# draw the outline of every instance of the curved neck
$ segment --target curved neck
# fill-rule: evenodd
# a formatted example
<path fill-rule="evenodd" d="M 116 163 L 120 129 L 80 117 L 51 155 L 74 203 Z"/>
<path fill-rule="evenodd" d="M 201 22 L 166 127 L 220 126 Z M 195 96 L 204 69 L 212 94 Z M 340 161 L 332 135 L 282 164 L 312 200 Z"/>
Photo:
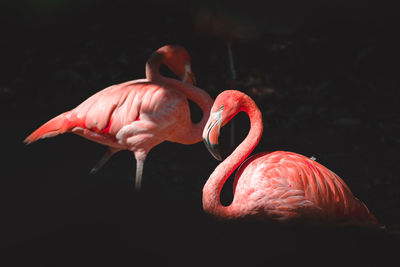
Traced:
<path fill-rule="evenodd" d="M 240 218 L 241 214 L 237 207 L 233 204 L 227 206 L 223 206 L 220 201 L 220 193 L 224 184 L 229 177 L 249 155 L 257 145 L 261 137 L 263 129 L 262 116 L 260 111 L 255 104 L 247 95 L 239 109 L 239 111 L 243 111 L 247 113 L 250 119 L 250 130 L 247 136 L 239 146 L 234 150 L 230 156 L 226 158 L 223 162 L 219 164 L 209 178 L 203 189 L 203 208 L 206 212 L 214 215 L 220 218 L 227 219 Z"/>
<path fill-rule="evenodd" d="M 182 92 L 185 96 L 199 106 L 202 112 L 202 119 L 197 123 L 191 123 L 190 129 L 179 137 L 179 143 L 184 144 L 194 144 L 202 141 L 202 135 L 204 127 L 209 117 L 211 109 L 213 104 L 213 100 L 207 92 L 197 87 L 190 84 L 186 83 L 173 79 L 163 77 L 173 88 L 177 89 Z"/>
<path fill-rule="evenodd" d="M 205 125 L 209 117 L 210 112 L 213 102 L 213 100 L 208 93 L 201 89 L 188 83 L 183 82 L 175 79 L 165 77 L 160 74 L 159 69 L 162 63 L 164 65 L 164 58 L 163 54 L 156 50 L 150 57 L 146 63 L 146 79 L 153 82 L 157 81 L 165 85 L 168 84 L 171 88 L 176 89 L 180 91 L 189 99 L 198 105 L 202 111 L 202 117 L 201 121 L 196 124 L 192 123 L 190 130 L 182 134 L 179 138 L 179 143 L 186 144 L 193 144 L 202 141 L 202 132 Z"/>
<path fill-rule="evenodd" d="M 159 72 L 159 69 L 161 65 L 163 62 L 163 55 L 157 51 L 153 53 L 147 61 L 145 67 L 146 79 L 150 81 L 153 81 L 162 78 L 162 77 Z"/>

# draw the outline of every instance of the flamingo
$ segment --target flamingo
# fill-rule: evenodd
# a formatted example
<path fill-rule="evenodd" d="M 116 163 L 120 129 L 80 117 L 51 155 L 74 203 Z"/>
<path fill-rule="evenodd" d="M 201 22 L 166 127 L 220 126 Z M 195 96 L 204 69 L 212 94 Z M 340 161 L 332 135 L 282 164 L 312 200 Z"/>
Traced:
<path fill-rule="evenodd" d="M 187 144 L 193 144 L 202 141 L 202 131 L 207 120 L 213 101 L 209 94 L 195 86 L 195 78 L 191 68 L 191 59 L 186 49 L 177 45 L 166 45 L 153 52 L 146 64 L 146 79 L 140 79 L 126 82 L 108 87 L 91 96 L 77 107 L 55 117 L 43 125 L 26 138 L 24 142 L 29 144 L 41 138 L 52 137 L 67 132 L 71 132 L 98 143 L 108 146 L 108 150 L 91 171 L 91 173 L 95 173 L 109 160 L 112 155 L 121 150 L 129 150 L 133 152 L 136 160 L 136 176 L 135 189 L 140 190 L 144 162 L 149 151 L 155 146 L 165 141 Z M 195 124 L 191 122 L 190 111 L 187 98 L 191 100 L 201 108 L 203 114 L 201 121 Z M 171 71 L 181 78 L 183 82 L 163 76 L 159 73 L 160 64 L 165 64 Z"/>
<path fill-rule="evenodd" d="M 252 99 L 242 92 L 234 90 L 227 90 L 218 95 L 212 107 L 209 119 L 203 131 L 203 140 L 210 153 L 217 159 L 222 160 L 218 148 L 218 140 L 220 129 L 240 111 L 246 112 L 250 119 L 250 129 L 248 135 L 243 141 L 223 162 L 218 165 L 207 181 L 203 189 L 203 210 L 219 219 L 234 220 L 266 220 L 288 222 L 292 221 L 311 222 L 327 222 L 349 224 L 379 226 L 378 222 L 368 209 L 365 204 L 355 197 L 342 179 L 337 175 L 311 158 L 291 152 L 281 151 L 259 153 L 248 158 L 249 155 L 257 145 L 261 137 L 263 129 L 262 114 Z M 220 192 L 226 180 L 237 168 L 233 188 L 234 197 L 232 203 L 227 206 L 223 206 L 220 201 Z"/>

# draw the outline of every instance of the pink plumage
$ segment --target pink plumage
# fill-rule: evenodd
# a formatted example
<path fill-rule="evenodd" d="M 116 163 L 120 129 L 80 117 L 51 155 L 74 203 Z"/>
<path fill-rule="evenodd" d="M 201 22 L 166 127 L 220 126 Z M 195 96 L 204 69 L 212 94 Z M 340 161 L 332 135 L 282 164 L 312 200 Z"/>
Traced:
<path fill-rule="evenodd" d="M 242 143 L 215 170 L 209 178 L 203 189 L 203 207 L 205 211 L 221 219 L 253 219 L 286 221 L 339 222 L 349 224 L 368 225 L 379 226 L 378 222 L 368 209 L 365 204 L 355 197 L 342 179 L 333 172 L 312 159 L 295 153 L 282 151 L 260 153 L 248 158 L 253 149 L 257 146 L 262 134 L 263 126 L 261 113 L 252 99 L 239 91 L 229 90 L 221 93 L 216 99 L 212 108 L 209 119 L 204 129 L 203 138 L 208 149 L 217 159 L 221 159 L 217 149 L 220 128 L 224 125 L 240 111 L 244 111 L 249 115 L 251 127 L 248 135 Z M 234 182 L 234 197 L 232 203 L 228 206 L 223 206 L 220 201 L 220 192 L 225 181 L 237 169 Z"/>
<path fill-rule="evenodd" d="M 132 151 L 137 161 L 136 182 L 136 188 L 140 189 L 143 164 L 147 155 L 152 148 L 164 141 L 178 142 L 184 144 L 193 144 L 201 141 L 201 134 L 212 104 L 212 99 L 206 92 L 194 86 L 195 79 L 190 67 L 190 57 L 188 53 L 183 47 L 168 45 L 159 49 L 151 55 L 146 65 L 146 79 L 135 80 L 108 87 L 90 97 L 77 107 L 54 118 L 46 123 L 26 138 L 25 142 L 29 144 L 41 138 L 51 137 L 66 132 L 72 132 L 109 147 L 108 151 L 91 172 L 95 172 L 115 153 L 124 149 Z M 199 105 L 203 113 L 202 120 L 196 124 L 191 122 L 188 98 Z M 182 82 L 177 80 L 164 77 L 160 75 L 159 68 L 161 64 L 165 64 L 178 76 L 182 78 Z"/>

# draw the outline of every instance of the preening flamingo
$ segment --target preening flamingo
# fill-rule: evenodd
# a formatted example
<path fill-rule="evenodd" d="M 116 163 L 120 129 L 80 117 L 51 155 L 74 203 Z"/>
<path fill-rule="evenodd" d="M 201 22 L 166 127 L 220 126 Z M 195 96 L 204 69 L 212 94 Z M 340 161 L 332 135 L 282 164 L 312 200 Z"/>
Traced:
<path fill-rule="evenodd" d="M 184 144 L 193 144 L 202 141 L 202 131 L 209 115 L 213 100 L 204 90 L 191 85 L 195 83 L 195 78 L 191 70 L 191 60 L 189 54 L 183 47 L 175 45 L 167 45 L 160 48 L 151 55 L 146 64 L 146 79 L 130 81 L 108 87 L 90 97 L 77 107 L 50 120 L 26 138 L 25 142 L 29 144 L 41 138 L 51 137 L 66 132 L 72 132 L 109 147 L 105 154 L 91 171 L 92 173 L 97 172 L 112 155 L 121 150 L 129 150 L 133 152 L 136 159 L 136 189 L 140 189 L 144 162 L 147 155 L 153 147 L 165 141 L 169 141 Z M 189 105 L 187 98 L 191 100 L 201 108 L 203 114 L 201 121 L 195 124 L 191 121 Z M 183 82 L 163 76 L 159 73 L 160 64 L 164 64 L 174 73 L 181 78 Z"/>
<path fill-rule="evenodd" d="M 299 154 L 282 151 L 260 153 L 248 158 L 249 155 L 259 142 L 263 131 L 262 114 L 252 99 L 244 93 L 233 90 L 227 90 L 218 95 L 212 107 L 209 119 L 203 131 L 203 139 L 210 152 L 216 159 L 222 160 L 218 150 L 218 140 L 220 129 L 240 111 L 247 113 L 250 119 L 250 130 L 247 136 L 239 146 L 220 164 L 216 168 L 207 181 L 203 189 L 203 210 L 221 219 L 253 219 L 287 221 L 315 221 L 342 222 L 352 224 L 379 225 L 374 216 L 370 213 L 365 204 L 356 198 L 342 179 L 334 173 L 314 160 Z M 226 180 L 237 169 L 233 189 L 234 195 L 232 203 L 228 206 L 223 206 L 220 201 L 220 192 Z"/>

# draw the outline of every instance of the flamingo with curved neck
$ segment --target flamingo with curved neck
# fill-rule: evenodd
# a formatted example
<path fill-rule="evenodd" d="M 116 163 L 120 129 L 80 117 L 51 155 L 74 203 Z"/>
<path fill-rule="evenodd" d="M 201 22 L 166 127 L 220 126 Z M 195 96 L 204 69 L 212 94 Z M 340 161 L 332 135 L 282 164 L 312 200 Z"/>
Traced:
<path fill-rule="evenodd" d="M 221 93 L 216 99 L 211 110 L 210 116 L 203 132 L 203 139 L 210 152 L 216 159 L 221 160 L 218 148 L 218 140 L 220 129 L 239 112 L 243 111 L 249 115 L 251 127 L 248 135 L 238 147 L 220 164 L 216 168 L 207 181 L 203 189 L 203 209 L 208 213 L 220 219 L 276 220 L 281 221 L 318 221 L 341 222 L 354 224 L 380 225 L 369 211 L 363 202 L 354 197 L 349 188 L 341 178 L 331 171 L 317 162 L 307 157 L 295 153 L 280 151 L 260 153 L 248 158 L 249 155 L 257 145 L 261 137 L 263 129 L 262 116 L 254 101 L 248 96 L 241 92 L 233 90 L 228 90 Z M 223 206 L 220 201 L 220 192 L 225 182 L 237 168 L 233 189 L 234 195 L 232 203 L 228 206 Z"/>
<path fill-rule="evenodd" d="M 136 188 L 140 189 L 144 162 L 149 151 L 155 146 L 165 141 L 175 142 L 185 144 L 193 144 L 201 141 L 203 128 L 208 118 L 213 100 L 204 90 L 191 85 L 195 83 L 195 78 L 191 70 L 191 60 L 188 52 L 183 47 L 176 45 L 167 45 L 160 48 L 151 55 L 146 64 L 146 79 L 135 80 L 108 87 L 90 97 L 77 107 L 50 120 L 26 138 L 25 142 L 29 144 L 41 138 L 45 138 L 68 132 L 72 132 L 91 140 L 109 147 L 105 154 L 91 171 L 91 173 L 97 172 L 109 159 L 112 155 L 121 150 L 129 150 L 133 152 L 136 159 Z M 202 110 L 202 119 L 196 124 L 191 122 L 188 98 L 197 104 Z M 159 67 L 164 64 L 183 81 L 179 81 L 162 76 L 159 72 Z"/>

